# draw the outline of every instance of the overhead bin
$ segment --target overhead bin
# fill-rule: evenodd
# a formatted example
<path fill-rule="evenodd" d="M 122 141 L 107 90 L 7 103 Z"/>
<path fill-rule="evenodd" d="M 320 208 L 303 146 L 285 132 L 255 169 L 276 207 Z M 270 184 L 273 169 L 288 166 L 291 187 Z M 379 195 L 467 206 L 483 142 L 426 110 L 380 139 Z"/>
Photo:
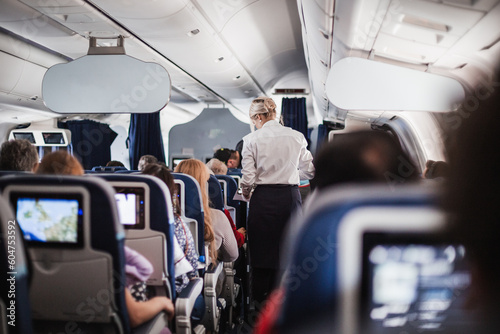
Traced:
<path fill-rule="evenodd" d="M 342 59 L 333 65 L 328 75 L 326 86 L 326 92 L 330 102 L 339 108 L 349 110 L 425 111 L 436 112 L 443 112 L 455 110 L 464 98 L 465 94 L 463 87 L 459 82 L 451 78 L 360 58 L 348 57 Z"/>

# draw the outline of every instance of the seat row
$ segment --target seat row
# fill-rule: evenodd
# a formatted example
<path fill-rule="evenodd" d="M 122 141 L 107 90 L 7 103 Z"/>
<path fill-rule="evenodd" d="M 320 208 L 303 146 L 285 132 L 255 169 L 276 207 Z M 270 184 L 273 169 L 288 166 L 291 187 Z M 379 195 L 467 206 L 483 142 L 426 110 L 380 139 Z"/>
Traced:
<path fill-rule="evenodd" d="M 207 329 L 217 333 L 222 305 L 234 306 L 234 295 L 226 295 L 221 299 L 213 293 L 219 276 L 223 271 L 229 279 L 224 282 L 227 291 L 236 291 L 231 277 L 234 273 L 229 264 L 220 264 L 212 268 L 204 268 L 203 211 L 199 186 L 193 178 L 182 174 L 174 175 L 181 188 L 183 211 L 195 240 L 200 258 L 200 272 L 204 273 L 203 278 L 193 279 L 180 295 L 176 296 L 174 266 L 173 217 L 170 193 L 165 184 L 150 175 L 117 174 L 75 177 L 68 176 L 10 175 L 0 177 L 1 233 L 1 260 L 3 285 L 11 275 L 15 278 L 15 293 L 1 295 L 0 310 L 2 314 L 15 313 L 16 326 L 10 326 L 3 315 L 0 324 L 3 333 L 58 332 L 75 332 L 79 330 L 98 333 L 155 333 L 167 326 L 175 333 L 202 333 Z M 152 263 L 154 270 L 147 283 L 153 295 L 169 297 L 175 304 L 175 324 L 169 323 L 165 314 L 161 314 L 146 324 L 131 331 L 124 295 L 125 273 L 124 244 L 142 254 Z M 116 191 L 137 196 L 135 218 L 131 225 L 122 225 L 115 197 Z M 190 317 L 195 301 L 200 293 L 204 294 L 206 309 L 202 325 L 192 328 Z M 25 225 L 22 232 L 16 219 L 20 217 Z M 29 303 L 26 299 L 28 284 L 29 280 Z M 15 312 L 9 308 L 11 303 L 15 304 Z M 55 217 L 53 221 L 48 221 L 50 216 Z"/>

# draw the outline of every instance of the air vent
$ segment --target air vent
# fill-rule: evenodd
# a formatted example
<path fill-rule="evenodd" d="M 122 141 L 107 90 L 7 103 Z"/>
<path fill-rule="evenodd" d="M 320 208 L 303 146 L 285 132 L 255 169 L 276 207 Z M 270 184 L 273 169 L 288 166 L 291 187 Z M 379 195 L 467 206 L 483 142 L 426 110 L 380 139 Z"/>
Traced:
<path fill-rule="evenodd" d="M 306 91 L 306 89 L 292 88 L 282 88 L 280 89 L 275 89 L 274 94 L 284 95 L 289 94 L 307 94 Z"/>

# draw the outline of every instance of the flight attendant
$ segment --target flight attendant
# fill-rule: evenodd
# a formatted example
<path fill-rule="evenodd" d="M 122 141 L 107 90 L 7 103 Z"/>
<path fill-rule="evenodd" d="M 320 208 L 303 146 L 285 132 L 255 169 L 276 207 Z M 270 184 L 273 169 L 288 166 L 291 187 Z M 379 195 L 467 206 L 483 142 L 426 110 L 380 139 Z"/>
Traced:
<path fill-rule="evenodd" d="M 252 101 L 249 111 L 250 119 L 257 129 L 243 138 L 242 161 L 242 190 L 245 198 L 250 198 L 250 202 L 247 228 L 250 257 L 250 261 L 252 268 L 252 292 L 254 300 L 257 301 L 256 307 L 260 308 L 267 295 L 275 287 L 280 261 L 279 255 L 281 240 L 285 226 L 292 212 L 301 206 L 301 198 L 298 186 L 301 179 L 311 179 L 314 175 L 313 157 L 307 149 L 307 141 L 301 133 L 280 124 L 276 119 L 276 103 L 269 97 L 260 97 Z"/>

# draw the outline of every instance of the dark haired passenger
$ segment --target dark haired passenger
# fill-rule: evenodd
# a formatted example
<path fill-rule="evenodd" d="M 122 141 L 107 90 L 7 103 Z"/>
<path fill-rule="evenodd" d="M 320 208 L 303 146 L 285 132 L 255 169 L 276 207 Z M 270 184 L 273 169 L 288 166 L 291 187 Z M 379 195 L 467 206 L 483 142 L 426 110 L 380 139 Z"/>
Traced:
<path fill-rule="evenodd" d="M 106 167 L 125 167 L 123 163 L 119 161 L 115 160 L 113 160 L 109 161 L 106 165 Z"/>
<path fill-rule="evenodd" d="M 384 182 L 391 186 L 397 184 L 401 184 L 418 180 L 418 171 L 407 154 L 402 149 L 397 139 L 387 132 L 377 131 L 360 131 L 347 134 L 340 142 L 335 140 L 323 146 L 314 161 L 316 172 L 311 184 L 319 189 L 338 184 L 354 182 Z"/>
<path fill-rule="evenodd" d="M 11 171 L 22 171 L 35 172 L 38 166 L 39 158 L 36 148 L 26 139 L 18 139 L 4 142 L 0 148 L 0 170 Z"/>
<path fill-rule="evenodd" d="M 215 158 L 223 162 L 223 163 L 227 165 L 228 160 L 230 159 L 232 150 L 228 148 L 220 148 L 213 154 L 213 158 Z"/>
<path fill-rule="evenodd" d="M 235 147 L 235 151 L 237 152 L 240 159 L 239 158 L 239 163 L 237 167 L 234 167 L 240 169 L 242 168 L 241 163 L 242 152 L 243 146 L 243 139 L 237 143 Z"/>
<path fill-rule="evenodd" d="M 500 326 L 500 211 L 498 207 L 500 200 L 500 174 L 496 162 L 499 157 L 498 113 L 500 109 L 500 93 L 497 89 L 489 99 L 479 103 L 479 109 L 472 112 L 466 111 L 460 115 L 471 114 L 455 136 L 455 145 L 451 148 L 449 153 L 451 169 L 448 181 L 445 185 L 447 189 L 445 199 L 446 209 L 450 212 L 449 229 L 465 247 L 468 252 L 472 265 L 472 292 L 469 304 L 474 307 L 479 308 L 482 319 L 478 319 L 478 327 L 470 333 L 498 333 Z"/>

